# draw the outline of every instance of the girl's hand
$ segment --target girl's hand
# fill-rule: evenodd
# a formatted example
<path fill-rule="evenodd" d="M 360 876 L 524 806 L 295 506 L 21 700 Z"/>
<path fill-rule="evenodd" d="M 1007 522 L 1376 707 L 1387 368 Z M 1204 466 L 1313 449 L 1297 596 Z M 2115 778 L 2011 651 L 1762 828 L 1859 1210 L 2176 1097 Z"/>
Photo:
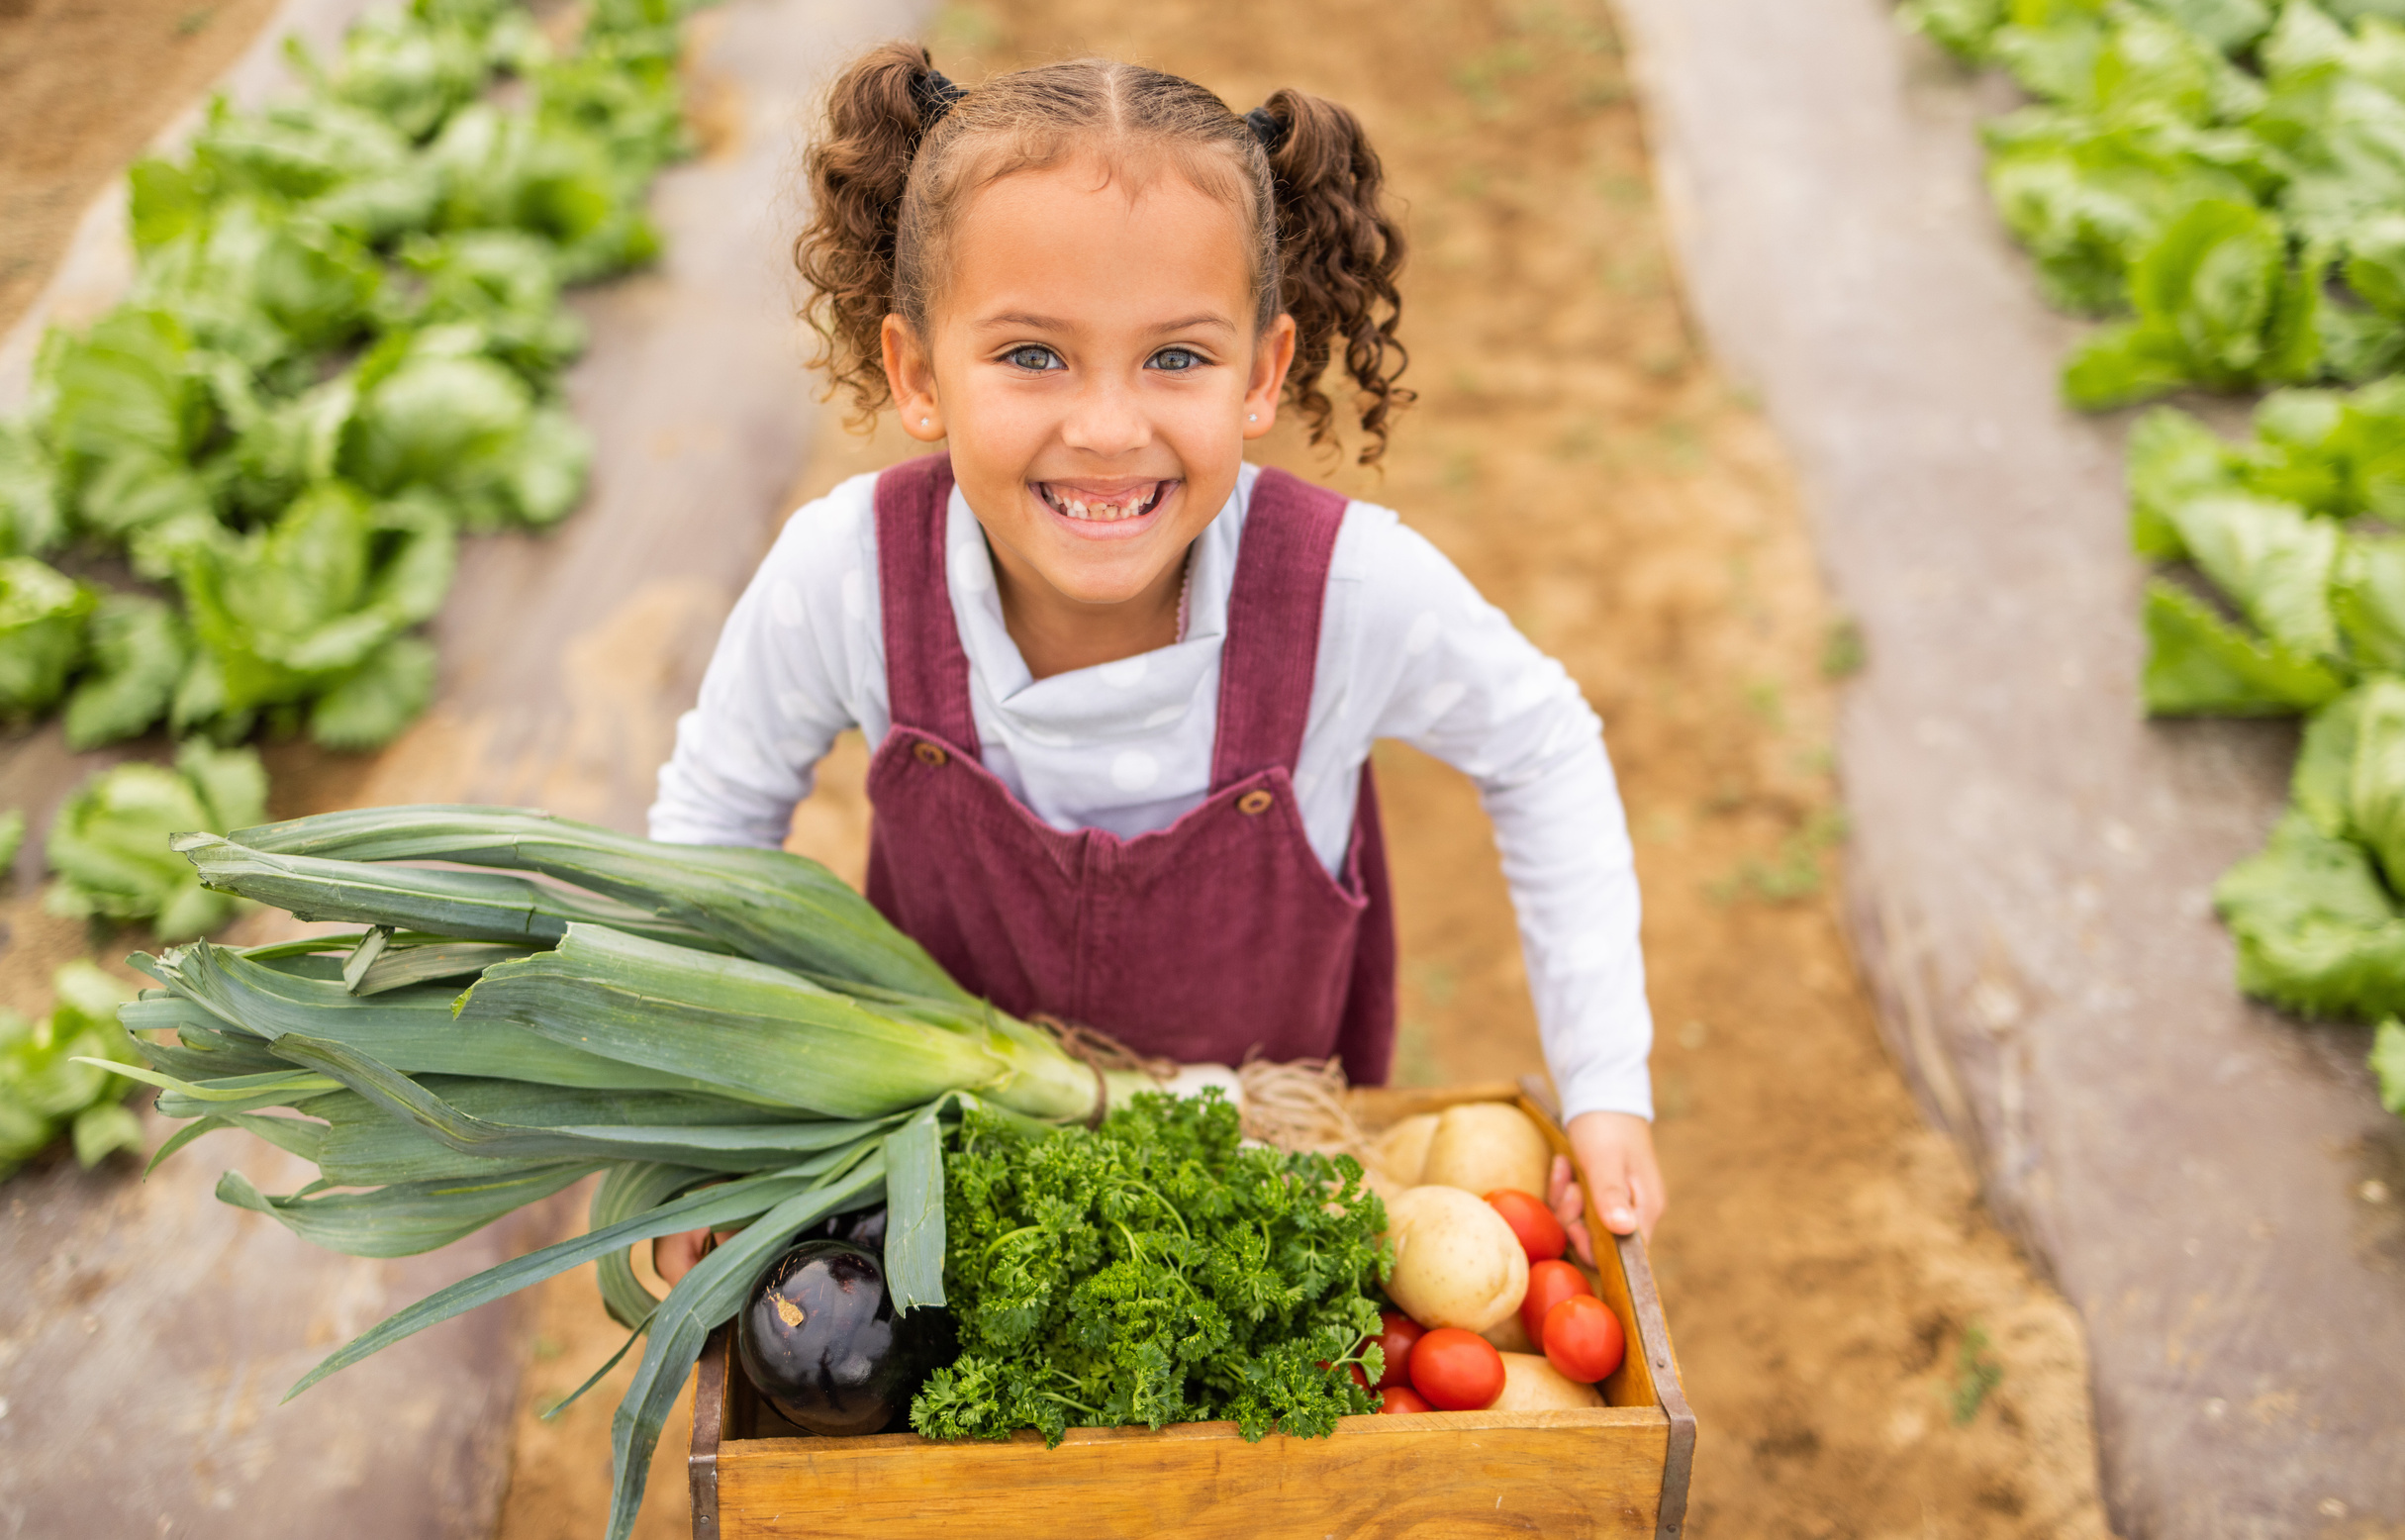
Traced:
<path fill-rule="evenodd" d="M 672 1288 L 715 1246 L 715 1235 L 706 1227 L 690 1231 L 660 1236 L 652 1242 L 651 1265 L 662 1281 Z"/>
<path fill-rule="evenodd" d="M 1640 1230 L 1649 1240 L 1667 1203 L 1648 1120 L 1628 1113 L 1590 1110 L 1572 1119 L 1567 1132 L 1582 1167 L 1592 1184 L 1603 1226 L 1617 1235 Z M 1593 1267 L 1593 1241 L 1583 1213 L 1584 1201 L 1569 1158 L 1556 1156 L 1551 1177 L 1549 1204 L 1564 1225 L 1581 1260 Z"/>

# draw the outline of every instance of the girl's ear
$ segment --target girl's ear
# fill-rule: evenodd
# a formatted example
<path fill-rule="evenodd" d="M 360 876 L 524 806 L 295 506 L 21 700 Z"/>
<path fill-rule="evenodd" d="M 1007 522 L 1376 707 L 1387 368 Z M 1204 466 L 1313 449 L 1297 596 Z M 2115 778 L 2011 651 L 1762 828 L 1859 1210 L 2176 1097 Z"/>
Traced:
<path fill-rule="evenodd" d="M 1297 351 L 1297 328 L 1293 316 L 1283 313 L 1276 317 L 1256 347 L 1251 374 L 1243 404 L 1245 415 L 1243 436 L 1248 439 L 1260 438 L 1274 428 L 1277 408 Z"/>
<path fill-rule="evenodd" d="M 916 335 L 901 315 L 887 314 L 881 329 L 882 357 L 885 374 L 905 432 L 920 441 L 935 442 L 945 437 L 944 422 L 938 402 L 931 360 Z"/>

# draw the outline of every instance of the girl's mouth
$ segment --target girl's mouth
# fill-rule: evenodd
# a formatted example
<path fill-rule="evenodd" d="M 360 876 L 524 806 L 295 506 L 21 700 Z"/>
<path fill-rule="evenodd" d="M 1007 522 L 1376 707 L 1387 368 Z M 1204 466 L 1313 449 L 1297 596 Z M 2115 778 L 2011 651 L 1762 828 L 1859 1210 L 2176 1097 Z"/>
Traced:
<path fill-rule="evenodd" d="M 1093 525 L 1114 525 L 1140 520 L 1157 510 L 1180 483 L 1173 479 L 1136 484 L 1104 492 L 1070 483 L 1038 482 L 1032 484 L 1039 496 L 1053 512 L 1074 523 Z"/>

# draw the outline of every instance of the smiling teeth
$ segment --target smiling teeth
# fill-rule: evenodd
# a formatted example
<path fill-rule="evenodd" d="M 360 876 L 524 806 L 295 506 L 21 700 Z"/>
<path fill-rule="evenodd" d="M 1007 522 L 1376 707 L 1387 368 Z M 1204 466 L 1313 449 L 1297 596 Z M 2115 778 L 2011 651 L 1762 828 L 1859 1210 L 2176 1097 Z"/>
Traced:
<path fill-rule="evenodd" d="M 1147 514 L 1158 500 L 1162 484 L 1156 482 L 1152 487 L 1124 502 L 1084 499 L 1059 493 L 1046 484 L 1038 489 L 1048 505 L 1069 518 L 1083 522 L 1120 522 Z"/>

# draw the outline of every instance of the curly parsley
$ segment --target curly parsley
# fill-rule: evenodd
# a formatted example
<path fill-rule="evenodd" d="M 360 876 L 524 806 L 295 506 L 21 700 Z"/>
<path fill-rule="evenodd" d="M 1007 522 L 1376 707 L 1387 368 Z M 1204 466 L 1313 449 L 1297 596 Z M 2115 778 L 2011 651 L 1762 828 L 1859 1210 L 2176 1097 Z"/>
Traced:
<path fill-rule="evenodd" d="M 1020 1126 L 972 1109 L 945 1161 L 945 1293 L 959 1324 L 961 1356 L 932 1375 L 913 1402 L 912 1426 L 927 1438 L 1001 1438 L 1024 1426 L 1057 1445 L 1068 1427 L 1233 1419 L 1249 1441 L 1272 1431 L 1325 1437 L 1340 1415 L 1377 1409 L 1346 1367 L 1359 1362 L 1374 1381 L 1381 1367 L 1375 1343 L 1386 1212 L 1353 1159 L 1241 1147 L 1237 1108 L 1213 1089 L 1199 1099 L 1139 1095 L 1095 1132 L 1031 1136 Z"/>

